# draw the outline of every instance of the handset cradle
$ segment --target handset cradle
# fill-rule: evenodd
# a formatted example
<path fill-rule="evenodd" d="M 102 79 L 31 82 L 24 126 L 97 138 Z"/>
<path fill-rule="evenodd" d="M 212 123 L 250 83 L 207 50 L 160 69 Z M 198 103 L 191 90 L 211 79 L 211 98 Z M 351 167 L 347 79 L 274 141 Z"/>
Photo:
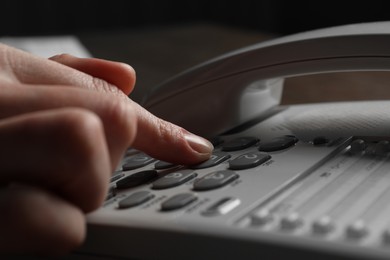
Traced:
<path fill-rule="evenodd" d="M 369 23 L 341 26 L 313 31 L 280 38 L 264 42 L 235 51 L 202 64 L 186 71 L 151 90 L 142 104 L 153 113 L 163 118 L 186 128 L 193 132 L 206 137 L 212 137 L 260 116 L 267 110 L 279 104 L 283 85 L 283 79 L 287 77 L 310 74 L 332 72 L 368 70 L 385 71 L 390 69 L 390 22 Z"/>

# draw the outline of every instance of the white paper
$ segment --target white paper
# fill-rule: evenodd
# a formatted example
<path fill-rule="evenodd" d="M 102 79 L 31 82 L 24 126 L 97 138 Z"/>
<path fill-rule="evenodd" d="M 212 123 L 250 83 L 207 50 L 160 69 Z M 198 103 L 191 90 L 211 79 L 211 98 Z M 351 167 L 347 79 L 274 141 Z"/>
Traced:
<path fill-rule="evenodd" d="M 334 104 L 319 104 L 306 111 L 293 115 L 286 119 L 286 123 L 284 126 L 297 136 L 302 139 L 310 140 L 315 137 L 320 136 L 331 138 L 354 136 L 390 136 L 390 101 L 369 101 L 367 102 L 333 103 Z"/>
<path fill-rule="evenodd" d="M 80 41 L 77 37 L 73 36 L 65 35 L 63 36 L 50 36 L 28 37 L 4 37 L 0 38 L 0 42 L 31 53 L 46 58 L 59 54 L 67 53 L 79 57 L 91 57 L 91 55 L 84 45 Z"/>

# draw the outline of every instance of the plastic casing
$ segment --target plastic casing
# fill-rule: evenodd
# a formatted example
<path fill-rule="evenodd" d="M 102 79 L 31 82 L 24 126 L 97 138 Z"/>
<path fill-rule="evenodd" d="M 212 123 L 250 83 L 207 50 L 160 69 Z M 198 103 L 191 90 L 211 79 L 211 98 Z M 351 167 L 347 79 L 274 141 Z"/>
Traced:
<path fill-rule="evenodd" d="M 281 95 L 284 78 L 293 76 L 329 72 L 369 70 L 381 71 L 390 69 L 390 22 L 377 22 L 375 23 L 355 24 L 312 31 L 276 39 L 244 48 L 227 54 L 199 65 L 185 72 L 152 89 L 143 102 L 144 106 L 156 115 L 206 137 L 212 137 L 259 116 L 268 109 L 279 104 Z"/>

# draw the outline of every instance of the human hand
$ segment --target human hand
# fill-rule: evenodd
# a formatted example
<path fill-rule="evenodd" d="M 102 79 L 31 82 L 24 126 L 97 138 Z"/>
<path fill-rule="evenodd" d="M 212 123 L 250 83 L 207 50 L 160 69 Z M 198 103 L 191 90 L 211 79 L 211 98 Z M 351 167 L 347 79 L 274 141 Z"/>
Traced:
<path fill-rule="evenodd" d="M 203 139 L 193 135 L 181 128 L 155 117 L 127 97 L 132 90 L 135 82 L 135 72 L 130 66 L 120 63 L 96 59 L 81 59 L 67 55 L 60 55 L 47 60 L 0 44 L 0 186 L 0 253 L 60 254 L 68 251 L 79 245 L 85 237 L 85 214 L 99 207 L 105 198 L 111 173 L 119 162 L 125 150 L 130 146 L 143 151 L 156 158 L 182 164 L 192 164 L 207 159 L 210 155 L 213 146 Z"/>

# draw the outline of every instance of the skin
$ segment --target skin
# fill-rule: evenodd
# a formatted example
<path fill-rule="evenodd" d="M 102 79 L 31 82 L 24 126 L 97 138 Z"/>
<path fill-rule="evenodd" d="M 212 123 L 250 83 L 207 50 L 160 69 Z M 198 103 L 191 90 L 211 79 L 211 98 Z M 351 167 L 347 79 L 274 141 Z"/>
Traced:
<path fill-rule="evenodd" d="M 122 63 L 98 59 L 86 58 L 82 59 L 68 55 L 59 55 L 48 59 L 40 58 L 5 45 L 0 44 L 0 221 L 0 254 L 20 254 L 59 255 L 68 252 L 81 244 L 85 237 L 85 214 L 97 209 L 103 202 L 107 191 L 110 176 L 126 150 L 131 146 L 159 159 L 182 164 L 194 164 L 208 159 L 213 149 L 212 145 L 204 139 L 190 133 L 184 129 L 156 117 L 128 98 L 135 85 L 135 73 L 132 67 Z"/>

